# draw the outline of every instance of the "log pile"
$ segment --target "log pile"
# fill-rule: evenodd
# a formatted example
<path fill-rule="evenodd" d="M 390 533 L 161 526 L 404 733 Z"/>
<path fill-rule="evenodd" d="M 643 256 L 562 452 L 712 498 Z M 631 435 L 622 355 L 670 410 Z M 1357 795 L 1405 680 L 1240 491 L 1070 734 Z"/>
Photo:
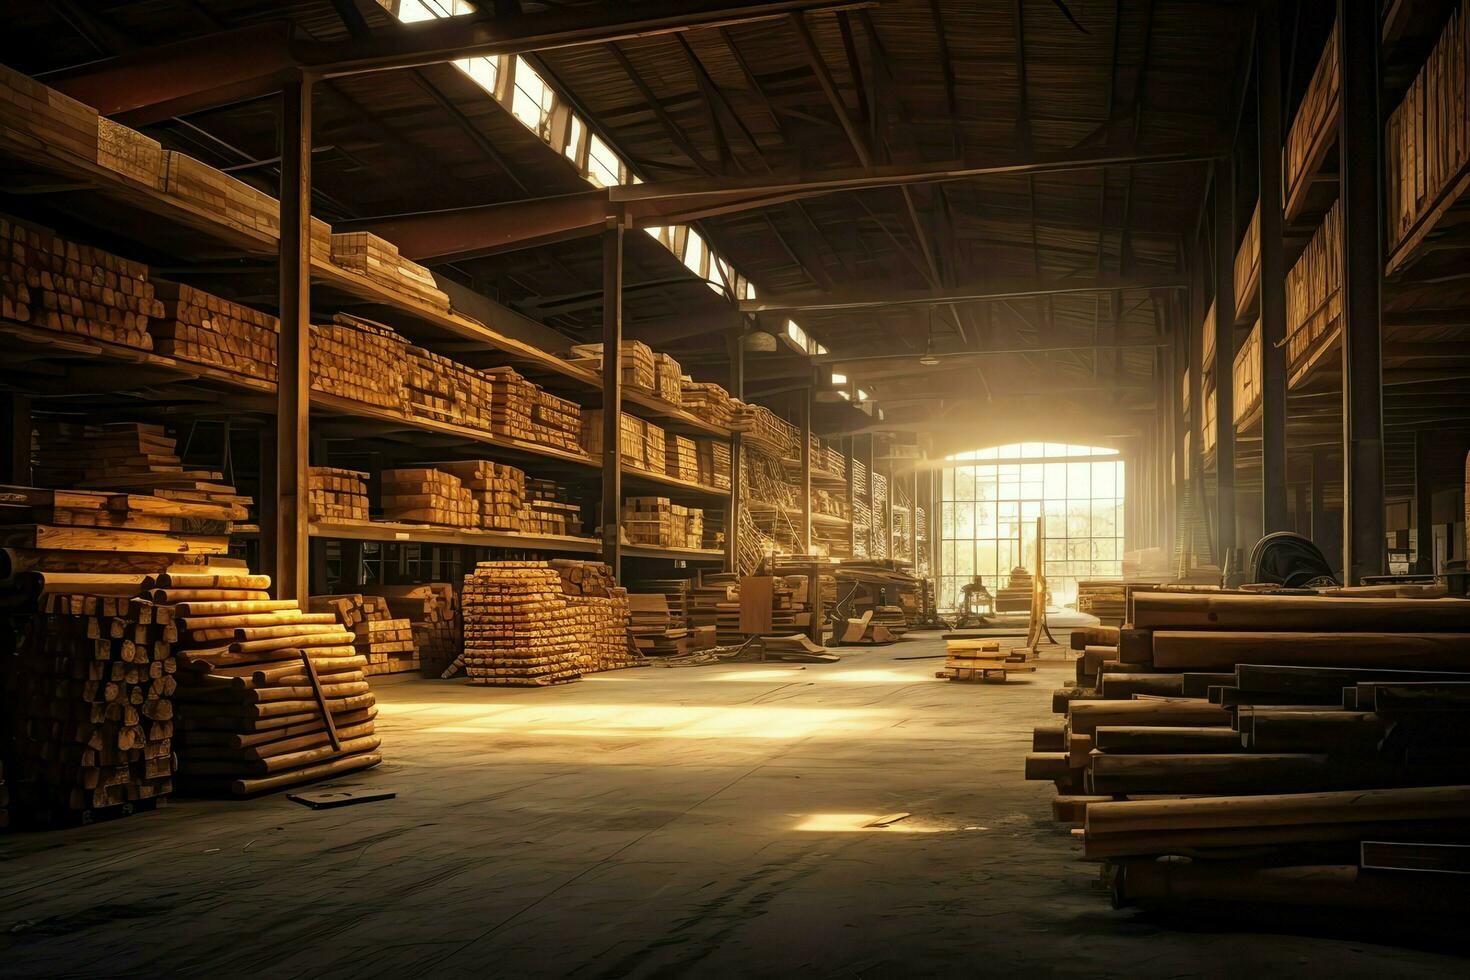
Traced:
<path fill-rule="evenodd" d="M 228 301 L 190 286 L 162 280 L 153 280 L 153 287 L 160 304 L 159 316 L 148 324 L 154 350 L 160 354 L 217 368 L 264 381 L 274 381 L 277 376 L 277 343 L 279 326 L 277 318 L 252 308 Z"/>
<path fill-rule="evenodd" d="M 580 440 L 582 424 L 582 408 L 577 403 L 537 388 L 532 409 L 532 426 L 535 442 L 572 452 L 581 452 Z"/>
<path fill-rule="evenodd" d="M 378 475 L 381 483 L 380 508 L 384 520 L 406 523 L 428 524 L 462 528 L 474 528 L 480 525 L 481 506 L 470 490 L 464 487 L 457 476 L 434 468 L 404 468 L 384 470 Z"/>
<path fill-rule="evenodd" d="M 314 522 L 364 522 L 369 520 L 369 501 L 367 487 L 368 473 L 338 468 L 314 466 L 309 468 L 308 485 L 308 499 L 309 519 Z"/>
<path fill-rule="evenodd" d="M 431 270 L 403 257 L 394 244 L 370 232 L 349 232 L 330 235 L 330 260 L 339 267 L 356 272 L 399 293 L 440 311 L 448 312 L 450 305 L 447 295 L 439 289 Z"/>
<path fill-rule="evenodd" d="M 407 350 L 404 378 L 407 409 L 412 416 L 488 430 L 492 416 L 493 382 L 480 371 L 416 346 L 409 346 Z"/>
<path fill-rule="evenodd" d="M 561 585 L 561 576 L 545 562 L 479 562 L 474 571 L 466 576 L 461 594 L 464 648 L 451 671 L 462 665 L 472 684 L 495 686 L 546 686 L 580 679 L 579 642 Z"/>
<path fill-rule="evenodd" d="M 628 544 L 675 548 L 703 548 L 703 510 L 676 504 L 664 497 L 629 497 L 624 500 L 621 525 Z"/>
<path fill-rule="evenodd" d="M 578 643 L 578 670 L 584 675 L 591 673 L 645 665 L 647 660 L 629 649 L 630 604 L 627 590 L 618 586 L 609 566 L 599 562 L 564 560 L 553 560 L 548 564 L 560 574 L 566 604 L 571 612 Z"/>
<path fill-rule="evenodd" d="M 457 617 L 458 601 L 451 583 L 436 582 L 416 585 L 377 585 L 368 591 L 384 600 L 392 617 L 409 622 L 414 647 L 422 676 L 439 677 L 458 654 L 461 646 Z"/>
<path fill-rule="evenodd" d="M 7 319 L 30 324 L 46 330 L 82 336 L 143 350 L 152 350 L 149 320 L 163 315 L 145 266 L 99 249 L 70 242 L 44 229 L 0 217 L 0 315 Z"/>
<path fill-rule="evenodd" d="M 42 596 L 38 612 L 21 619 L 15 660 L 7 666 L 8 722 L 13 770 L 9 773 L 16 814 L 27 822 L 47 825 L 85 820 L 88 812 L 155 799 L 171 792 L 174 770 L 173 725 L 177 665 L 171 645 L 177 630 L 170 609 L 139 597 L 49 593 Z M 5 803 L 0 783 L 0 815 Z"/>
<path fill-rule="evenodd" d="M 371 406 L 406 414 L 405 372 L 408 344 L 405 339 L 386 326 L 344 314 L 336 314 L 330 324 L 312 324 L 310 331 L 310 355 L 311 389 Z"/>
<path fill-rule="evenodd" d="M 1355 901 L 1360 853 L 1369 841 L 1470 843 L 1470 751 L 1462 737 L 1470 707 L 1470 600 L 1383 598 L 1350 593 L 1317 596 L 1138 590 L 1130 598 L 1132 624 L 1116 631 L 1100 627 L 1075 633 L 1078 683 L 1053 694 L 1053 709 L 1067 718 L 1064 725 L 1037 727 L 1026 777 L 1053 780 L 1059 788 L 1056 817 L 1078 827 L 1086 858 L 1103 862 L 1119 902 L 1165 897 L 1328 905 Z M 1320 865 L 1352 871 L 1315 890 L 1283 889 L 1260 877 L 1262 866 L 1290 879 Z M 1193 858 L 1201 868 L 1156 866 L 1158 858 Z M 1421 808 L 1423 800 L 1461 800 L 1446 809 Z"/>
<path fill-rule="evenodd" d="M 529 517 L 525 473 L 519 469 L 506 464 L 483 460 L 435 462 L 435 468 L 458 479 L 477 506 L 478 528 L 515 532 L 522 532 Z"/>
<path fill-rule="evenodd" d="M 156 602 L 171 606 L 179 624 L 179 686 L 175 696 L 180 781 L 195 791 L 219 795 L 250 796 L 371 767 L 382 761 L 373 723 L 377 710 L 364 668 L 368 665 L 353 647 L 354 637 L 333 612 L 304 613 L 295 601 L 268 598 L 269 577 L 216 565 L 205 574 L 163 574 L 150 584 Z"/>

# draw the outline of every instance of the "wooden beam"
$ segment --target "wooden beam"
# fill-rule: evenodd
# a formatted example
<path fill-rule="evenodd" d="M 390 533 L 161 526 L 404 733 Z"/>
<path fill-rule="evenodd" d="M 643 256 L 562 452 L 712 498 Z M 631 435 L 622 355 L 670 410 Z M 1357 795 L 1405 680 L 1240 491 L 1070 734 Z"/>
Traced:
<path fill-rule="evenodd" d="M 1026 277 L 993 280 L 965 288 L 922 290 L 905 290 L 856 288 L 828 294 L 793 296 L 769 296 L 739 302 L 741 312 L 785 312 L 803 310 L 830 310 L 918 305 L 946 305 L 951 303 L 1004 300 L 1051 295 L 1188 288 L 1184 277 L 1170 273 L 1154 276 L 1118 277 L 1108 276 L 1071 279 L 1053 279 Z"/>
<path fill-rule="evenodd" d="M 281 181 L 278 268 L 280 323 L 275 451 L 275 496 L 268 504 L 275 510 L 275 565 L 273 575 L 277 599 L 307 600 L 309 593 L 309 540 L 306 496 L 309 479 L 310 281 L 309 268 L 311 188 L 312 82 L 300 77 L 283 88 L 280 113 Z"/>
<path fill-rule="evenodd" d="M 865 168 L 871 167 L 873 162 L 872 153 L 862 135 L 851 118 L 829 68 L 809 29 L 801 12 L 793 12 L 789 19 L 799 39 L 819 84 L 824 94 L 861 165 Z"/>

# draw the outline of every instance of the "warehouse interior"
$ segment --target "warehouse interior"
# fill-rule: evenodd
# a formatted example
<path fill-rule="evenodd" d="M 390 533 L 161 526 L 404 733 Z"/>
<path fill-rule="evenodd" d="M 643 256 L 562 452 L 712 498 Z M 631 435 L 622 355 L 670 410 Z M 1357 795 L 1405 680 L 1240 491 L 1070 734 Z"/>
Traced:
<path fill-rule="evenodd" d="M 1470 20 L 1455 0 L 62 0 L 4 6 L 0 72 L 0 975 L 50 977 L 164 973 L 945 976 L 991 971 L 1460 975 L 1458 923 L 1470 898 L 1470 572 L 1466 565 L 1470 434 Z"/>

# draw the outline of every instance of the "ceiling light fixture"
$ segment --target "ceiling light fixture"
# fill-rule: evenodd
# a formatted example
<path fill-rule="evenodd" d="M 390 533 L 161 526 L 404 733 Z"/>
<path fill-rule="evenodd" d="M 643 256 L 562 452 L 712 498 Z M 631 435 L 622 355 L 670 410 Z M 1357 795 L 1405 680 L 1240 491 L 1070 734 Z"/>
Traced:
<path fill-rule="evenodd" d="M 933 312 L 931 307 L 929 311 L 929 327 L 926 339 L 926 344 L 925 351 L 918 361 L 919 364 L 928 367 L 936 366 L 940 364 L 940 359 L 933 351 Z"/>

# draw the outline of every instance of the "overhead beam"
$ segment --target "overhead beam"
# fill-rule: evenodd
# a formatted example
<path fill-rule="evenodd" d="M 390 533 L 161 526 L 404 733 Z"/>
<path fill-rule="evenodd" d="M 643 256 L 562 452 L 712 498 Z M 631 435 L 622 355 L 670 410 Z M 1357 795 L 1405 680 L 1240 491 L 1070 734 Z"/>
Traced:
<path fill-rule="evenodd" d="M 514 54 L 612 42 L 699 29 L 723 27 L 806 12 L 831 11 L 869 6 L 872 0 L 762 0 L 737 4 L 719 0 L 645 0 L 635 6 L 620 4 L 505 16 L 482 12 L 395 26 L 395 30 L 325 42 L 293 37 L 290 23 L 283 20 L 215 33 L 95 62 L 45 78 L 48 84 L 110 116 L 147 111 L 129 121 L 151 121 L 265 95 L 279 89 L 282 80 L 298 72 L 327 77 L 416 67 L 474 57 Z"/>
<path fill-rule="evenodd" d="M 869 308 L 914 305 L 939 305 L 962 302 L 997 301 L 1050 295 L 1088 293 L 1109 293 L 1130 290 L 1187 289 L 1187 281 L 1182 274 L 1169 273 L 1157 276 L 1117 277 L 1113 276 L 1061 279 L 1026 277 L 993 280 L 966 288 L 922 290 L 856 289 L 824 294 L 797 296 L 772 296 L 740 301 L 739 310 L 750 313 Z"/>

